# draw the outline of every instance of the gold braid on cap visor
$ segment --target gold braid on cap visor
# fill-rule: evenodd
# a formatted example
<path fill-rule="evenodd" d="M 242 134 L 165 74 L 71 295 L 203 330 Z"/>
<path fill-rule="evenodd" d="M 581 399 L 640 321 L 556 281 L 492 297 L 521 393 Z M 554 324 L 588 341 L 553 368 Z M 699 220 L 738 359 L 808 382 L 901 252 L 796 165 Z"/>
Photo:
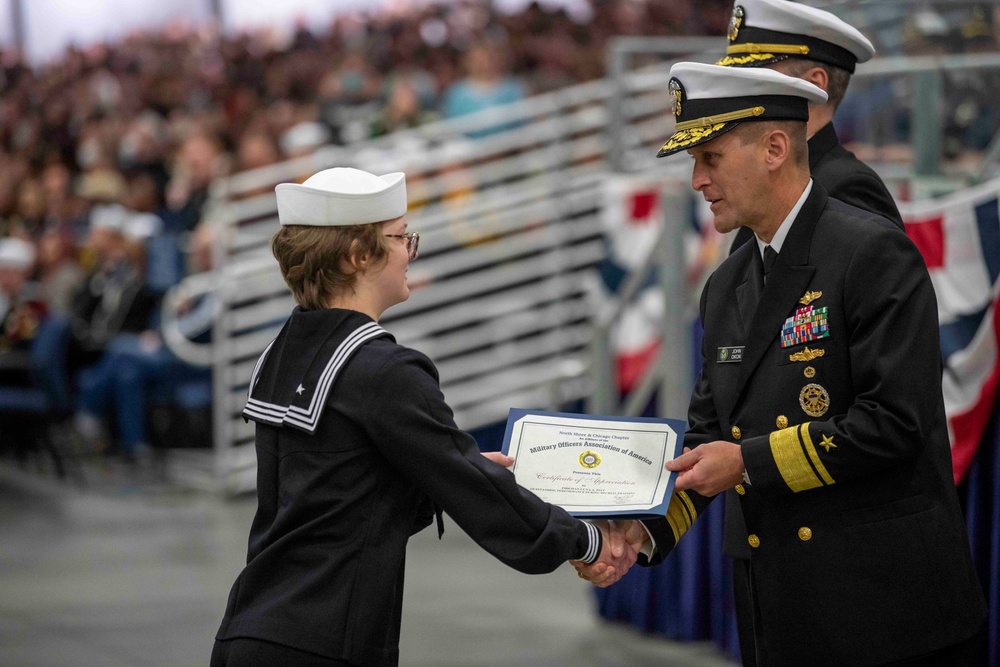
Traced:
<path fill-rule="evenodd" d="M 667 142 L 660 148 L 660 152 L 691 145 L 704 140 L 718 132 L 729 122 L 762 115 L 766 111 L 762 105 L 721 114 L 701 117 L 693 120 L 680 122 L 675 125 L 675 130 Z"/>
<path fill-rule="evenodd" d="M 728 46 L 726 57 L 719 60 L 714 64 L 721 66 L 740 66 L 755 63 L 764 63 L 792 55 L 805 56 L 810 52 L 810 47 L 802 45 L 768 44 L 747 43 Z"/>

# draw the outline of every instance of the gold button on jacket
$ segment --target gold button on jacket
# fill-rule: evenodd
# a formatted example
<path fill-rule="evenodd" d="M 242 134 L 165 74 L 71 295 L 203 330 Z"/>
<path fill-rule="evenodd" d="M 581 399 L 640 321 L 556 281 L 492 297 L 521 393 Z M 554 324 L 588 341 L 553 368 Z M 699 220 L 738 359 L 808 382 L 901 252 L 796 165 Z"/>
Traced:
<path fill-rule="evenodd" d="M 739 427 L 734 425 L 731 429 L 731 433 L 733 438 L 737 440 L 741 439 L 741 431 Z"/>
<path fill-rule="evenodd" d="M 798 531 L 798 535 L 799 539 L 803 541 L 807 541 L 811 539 L 812 535 L 812 530 L 808 527 L 801 527 Z"/>
<path fill-rule="evenodd" d="M 744 495 L 746 492 L 744 486 L 741 484 L 737 484 L 735 487 L 736 492 L 740 495 Z"/>
<path fill-rule="evenodd" d="M 777 428 L 782 429 L 786 428 L 788 425 L 788 421 L 787 417 L 783 415 L 779 415 L 776 420 L 776 424 Z"/>
<path fill-rule="evenodd" d="M 757 535 L 751 533 L 748 537 L 748 541 L 749 545 L 753 548 L 758 548 L 760 544 L 760 540 Z"/>

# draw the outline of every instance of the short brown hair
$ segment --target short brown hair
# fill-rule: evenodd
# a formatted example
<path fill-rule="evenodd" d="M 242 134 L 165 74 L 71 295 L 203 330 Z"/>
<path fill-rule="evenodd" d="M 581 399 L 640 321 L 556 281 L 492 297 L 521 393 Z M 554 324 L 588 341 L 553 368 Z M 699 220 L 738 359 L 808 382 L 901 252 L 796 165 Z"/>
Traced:
<path fill-rule="evenodd" d="M 388 255 L 388 247 L 382 228 L 384 223 L 332 227 L 295 225 L 282 226 L 272 239 L 272 252 L 279 264 L 282 275 L 295 300 L 302 308 L 312 310 L 327 308 L 330 298 L 353 290 L 357 274 L 351 262 L 352 258 L 367 256 L 371 267 L 383 263 Z"/>
<path fill-rule="evenodd" d="M 827 73 L 828 78 L 827 89 L 828 99 L 826 103 L 836 111 L 845 96 L 851 77 L 851 73 L 844 69 L 822 62 L 801 58 L 793 57 L 783 61 L 788 66 L 783 73 L 798 78 L 814 67 L 819 67 Z"/>
<path fill-rule="evenodd" d="M 779 129 L 790 137 L 792 162 L 800 167 L 808 165 L 808 151 L 806 133 L 806 123 L 802 121 L 790 120 L 777 120 L 773 121 L 742 122 L 734 131 L 743 145 L 762 139 L 766 132 Z"/>

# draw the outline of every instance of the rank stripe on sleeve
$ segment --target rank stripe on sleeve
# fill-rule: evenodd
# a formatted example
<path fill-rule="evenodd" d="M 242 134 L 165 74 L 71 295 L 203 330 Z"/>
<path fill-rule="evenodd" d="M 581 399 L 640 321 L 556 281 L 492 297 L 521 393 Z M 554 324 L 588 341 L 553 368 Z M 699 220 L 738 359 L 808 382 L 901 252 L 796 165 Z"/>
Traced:
<path fill-rule="evenodd" d="M 685 491 L 680 491 L 673 494 L 666 514 L 666 518 L 675 538 L 675 545 L 691 526 L 697 517 L 697 513 L 693 503 L 688 495 Z"/>
<path fill-rule="evenodd" d="M 794 493 L 833 484 L 834 480 L 821 461 L 810 435 L 807 423 L 773 432 L 770 436 L 770 446 L 775 463 L 784 481 Z"/>

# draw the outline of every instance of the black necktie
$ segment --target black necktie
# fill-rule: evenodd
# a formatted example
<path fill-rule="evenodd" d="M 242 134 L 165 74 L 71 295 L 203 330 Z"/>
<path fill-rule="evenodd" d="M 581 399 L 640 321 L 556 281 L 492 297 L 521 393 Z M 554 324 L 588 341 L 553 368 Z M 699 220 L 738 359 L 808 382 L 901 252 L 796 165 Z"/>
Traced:
<path fill-rule="evenodd" d="M 769 245 L 764 247 L 763 256 L 763 276 L 764 284 L 766 285 L 768 275 L 772 268 L 778 253 Z"/>

